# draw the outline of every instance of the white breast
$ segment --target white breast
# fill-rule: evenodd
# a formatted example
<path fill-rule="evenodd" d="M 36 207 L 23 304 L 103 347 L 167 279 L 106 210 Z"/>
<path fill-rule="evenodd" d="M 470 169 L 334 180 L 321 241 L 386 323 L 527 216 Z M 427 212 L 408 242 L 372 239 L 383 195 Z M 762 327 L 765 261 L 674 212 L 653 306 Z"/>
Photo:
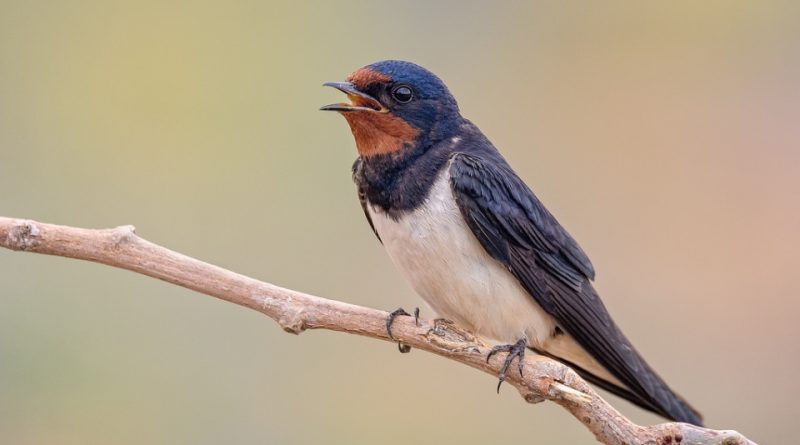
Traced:
<path fill-rule="evenodd" d="M 622 387 L 622 383 L 607 371 L 568 334 L 552 337 L 555 326 L 555 320 L 542 309 L 504 266 L 486 253 L 465 222 L 455 201 L 450 184 L 449 172 L 446 167 L 435 182 L 426 201 L 414 211 L 394 220 L 381 210 L 367 205 L 372 221 L 391 259 L 419 295 L 441 316 L 456 322 L 479 336 L 505 343 L 513 343 L 525 336 L 530 345 L 573 363 L 597 376 Z"/>
<path fill-rule="evenodd" d="M 414 211 L 394 220 L 380 209 L 368 206 L 374 226 L 392 260 L 419 295 L 442 317 L 450 319 L 483 337 L 510 344 L 526 336 L 530 345 L 539 346 L 552 334 L 555 325 L 552 317 L 545 313 L 502 264 L 489 256 L 467 226 L 458 208 L 451 191 L 448 168 L 445 168 L 433 185 L 427 200 Z"/>

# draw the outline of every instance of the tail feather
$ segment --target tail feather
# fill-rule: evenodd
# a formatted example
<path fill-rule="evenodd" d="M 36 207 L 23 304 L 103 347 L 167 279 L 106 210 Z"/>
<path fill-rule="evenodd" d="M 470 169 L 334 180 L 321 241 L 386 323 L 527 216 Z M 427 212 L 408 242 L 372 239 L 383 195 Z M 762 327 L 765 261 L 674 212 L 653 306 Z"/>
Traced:
<path fill-rule="evenodd" d="M 703 420 L 702 415 L 680 396 L 670 389 L 662 379 L 651 370 L 649 377 L 658 387 L 662 396 L 658 401 L 632 391 L 616 382 L 612 382 L 590 372 L 579 365 L 563 358 L 559 357 L 537 348 L 530 348 L 537 353 L 550 357 L 563 363 L 571 368 L 587 381 L 644 409 L 655 413 L 673 421 L 684 422 L 703 427 Z"/>

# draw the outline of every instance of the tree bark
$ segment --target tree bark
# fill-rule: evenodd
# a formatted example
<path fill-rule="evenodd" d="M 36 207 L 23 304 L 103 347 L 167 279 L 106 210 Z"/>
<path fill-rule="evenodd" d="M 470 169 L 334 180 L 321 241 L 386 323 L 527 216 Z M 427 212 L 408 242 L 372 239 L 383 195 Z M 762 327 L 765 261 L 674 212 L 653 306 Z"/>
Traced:
<path fill-rule="evenodd" d="M 398 317 L 392 329 L 394 340 L 390 339 L 386 330 L 387 312 L 327 299 L 284 288 L 241 275 L 164 248 L 137 236 L 132 225 L 98 230 L 47 224 L 28 220 L 0 217 L 0 246 L 13 250 L 52 255 L 91 261 L 128 270 L 155 278 L 258 311 L 275 320 L 286 332 L 298 334 L 307 329 L 326 329 L 388 341 L 398 341 L 407 346 L 427 351 L 477 369 L 496 377 L 503 362 L 502 353 L 487 362 L 486 355 L 490 348 L 470 333 L 445 320 L 420 320 L 417 325 L 412 317 Z M 506 382 L 516 388 L 527 402 L 534 403 L 549 400 L 562 406 L 595 435 L 598 441 L 610 445 L 742 445 L 754 443 L 735 431 L 714 430 L 676 422 L 642 427 L 628 420 L 598 395 L 586 382 L 567 366 L 543 356 L 529 355 L 525 359 L 523 377 L 517 372 L 509 372 Z"/>

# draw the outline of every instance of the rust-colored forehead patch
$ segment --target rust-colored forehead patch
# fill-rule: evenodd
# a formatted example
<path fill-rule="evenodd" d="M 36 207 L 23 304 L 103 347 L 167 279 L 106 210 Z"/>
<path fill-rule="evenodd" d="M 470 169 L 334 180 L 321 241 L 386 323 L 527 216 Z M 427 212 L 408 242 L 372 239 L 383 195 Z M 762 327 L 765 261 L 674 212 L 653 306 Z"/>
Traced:
<path fill-rule="evenodd" d="M 346 80 L 354 84 L 360 90 L 366 89 L 370 84 L 378 82 L 387 82 L 391 80 L 390 77 L 382 73 L 375 71 L 368 67 L 364 67 L 352 73 Z"/>

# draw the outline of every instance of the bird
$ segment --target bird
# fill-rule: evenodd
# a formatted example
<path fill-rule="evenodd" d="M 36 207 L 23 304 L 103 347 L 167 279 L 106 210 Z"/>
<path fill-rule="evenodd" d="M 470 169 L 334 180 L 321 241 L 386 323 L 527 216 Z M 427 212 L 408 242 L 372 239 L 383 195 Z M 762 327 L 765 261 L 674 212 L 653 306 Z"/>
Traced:
<path fill-rule="evenodd" d="M 322 84 L 343 92 L 350 101 L 323 106 L 321 110 L 339 112 L 349 125 L 359 155 L 351 168 L 357 194 L 368 223 L 401 274 L 436 313 L 482 337 L 499 343 L 487 354 L 507 353 L 499 378 L 498 390 L 514 357 L 523 372 L 522 361 L 527 350 L 559 360 L 596 385 L 664 418 L 702 426 L 702 416 L 656 374 L 617 326 L 593 286 L 595 270 L 586 253 L 553 216 L 478 127 L 462 116 L 457 102 L 443 81 L 430 71 L 409 61 L 384 60 L 359 68 L 342 81 Z M 400 308 L 386 320 L 390 338 L 394 316 L 409 315 Z"/>

